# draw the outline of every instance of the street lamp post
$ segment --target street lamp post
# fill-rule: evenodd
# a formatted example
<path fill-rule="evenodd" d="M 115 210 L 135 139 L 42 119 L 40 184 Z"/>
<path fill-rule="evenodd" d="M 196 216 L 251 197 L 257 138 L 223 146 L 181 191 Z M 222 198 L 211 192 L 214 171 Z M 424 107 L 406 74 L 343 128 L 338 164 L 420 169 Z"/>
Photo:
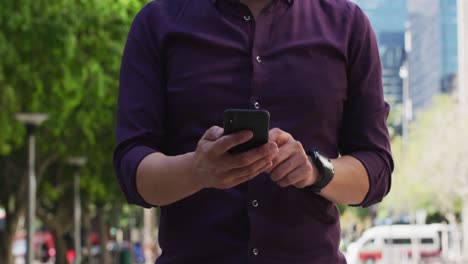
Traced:
<path fill-rule="evenodd" d="M 27 243 L 26 247 L 27 249 L 26 264 L 32 264 L 34 256 L 33 251 L 34 228 L 35 222 L 36 196 L 36 189 L 37 187 L 35 171 L 35 156 L 36 152 L 35 135 L 36 128 L 49 118 L 47 114 L 39 113 L 19 113 L 15 115 L 15 119 L 25 125 L 27 129 L 28 139 L 28 168 L 26 210 L 26 229 Z"/>
<path fill-rule="evenodd" d="M 404 56 L 405 58 L 403 64 L 400 68 L 399 74 L 402 81 L 402 96 L 403 110 L 402 125 L 403 159 L 405 157 L 408 133 L 409 122 L 412 118 L 412 103 L 410 95 L 410 88 L 409 55 L 412 49 L 411 26 L 408 21 L 405 25 L 404 46 Z"/>
<path fill-rule="evenodd" d="M 408 134 L 408 130 L 409 122 L 412 118 L 412 105 L 409 92 L 409 76 L 408 61 L 406 60 L 402 66 L 401 66 L 399 74 L 403 82 L 403 107 L 402 128 L 402 132 L 403 152 L 403 156 L 405 156 L 406 152 Z"/>
<path fill-rule="evenodd" d="M 459 115 L 461 122 L 463 122 L 468 114 L 468 39 L 468 4 L 466 0 L 457 0 L 458 32 L 458 84 Z M 464 261 L 468 261 L 468 192 L 463 193 L 462 226 L 462 249 Z M 459 172 L 461 177 L 465 177 L 468 176 L 468 171 L 463 169 Z"/>
<path fill-rule="evenodd" d="M 81 264 L 82 260 L 81 234 L 81 216 L 82 212 L 81 210 L 80 191 L 79 187 L 80 183 L 79 174 L 79 170 L 82 166 L 86 164 L 87 160 L 85 157 L 70 157 L 66 162 L 74 167 L 76 167 L 76 171 L 74 173 L 74 182 L 73 186 L 74 190 L 74 239 L 75 259 L 74 264 Z"/>

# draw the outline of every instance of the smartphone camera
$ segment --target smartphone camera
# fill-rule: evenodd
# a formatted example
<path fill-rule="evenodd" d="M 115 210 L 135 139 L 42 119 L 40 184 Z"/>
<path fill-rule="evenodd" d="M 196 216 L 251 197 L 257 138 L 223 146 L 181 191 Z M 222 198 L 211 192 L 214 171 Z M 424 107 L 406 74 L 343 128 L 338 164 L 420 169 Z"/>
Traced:
<path fill-rule="evenodd" d="M 233 123 L 234 125 L 235 120 L 235 116 L 232 115 L 227 117 L 229 118 L 227 119 L 228 123 L 232 125 Z"/>

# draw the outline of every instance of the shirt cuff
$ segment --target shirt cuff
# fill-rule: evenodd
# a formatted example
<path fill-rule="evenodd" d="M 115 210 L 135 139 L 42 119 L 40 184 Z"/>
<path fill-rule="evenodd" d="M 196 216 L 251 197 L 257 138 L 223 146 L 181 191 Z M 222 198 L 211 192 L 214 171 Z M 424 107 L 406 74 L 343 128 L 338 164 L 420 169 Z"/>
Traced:
<path fill-rule="evenodd" d="M 369 189 L 363 201 L 359 204 L 352 206 L 357 206 L 368 207 L 381 201 L 389 191 L 391 184 L 391 171 L 382 157 L 378 154 L 374 152 L 360 151 L 348 154 L 361 162 L 365 168 L 367 172 L 369 179 Z"/>
<path fill-rule="evenodd" d="M 148 155 L 157 152 L 156 150 L 152 148 L 147 146 L 140 145 L 132 148 L 124 154 L 116 168 L 116 172 L 119 184 L 121 189 L 125 196 L 128 203 L 138 205 L 147 208 L 156 207 L 146 202 L 143 198 L 138 192 L 136 185 L 136 175 L 137 169 L 142 160 Z"/>

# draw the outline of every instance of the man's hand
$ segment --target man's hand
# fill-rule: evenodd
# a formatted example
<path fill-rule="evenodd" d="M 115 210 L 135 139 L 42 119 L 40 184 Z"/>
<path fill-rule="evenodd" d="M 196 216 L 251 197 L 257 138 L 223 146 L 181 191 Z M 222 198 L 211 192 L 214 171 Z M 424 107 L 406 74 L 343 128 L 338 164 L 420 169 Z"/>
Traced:
<path fill-rule="evenodd" d="M 269 140 L 275 142 L 279 148 L 279 152 L 273 161 L 273 165 L 269 170 L 272 180 L 282 187 L 286 187 L 292 185 L 298 188 L 302 188 L 314 184 L 318 179 L 318 172 L 314 165 L 310 162 L 309 158 L 300 142 L 295 140 L 291 135 L 277 128 L 275 128 L 269 131 Z"/>
<path fill-rule="evenodd" d="M 276 143 L 272 142 L 267 143 L 257 148 L 241 153 L 232 154 L 227 151 L 237 145 L 246 142 L 252 138 L 253 134 L 249 131 L 243 131 L 228 135 L 223 136 L 223 129 L 219 127 L 215 126 L 207 130 L 199 142 L 196 151 L 193 153 L 192 164 L 195 180 L 203 188 L 210 188 L 227 189 L 249 180 L 267 170 L 273 165 L 272 161 L 278 153 L 278 147 Z"/>

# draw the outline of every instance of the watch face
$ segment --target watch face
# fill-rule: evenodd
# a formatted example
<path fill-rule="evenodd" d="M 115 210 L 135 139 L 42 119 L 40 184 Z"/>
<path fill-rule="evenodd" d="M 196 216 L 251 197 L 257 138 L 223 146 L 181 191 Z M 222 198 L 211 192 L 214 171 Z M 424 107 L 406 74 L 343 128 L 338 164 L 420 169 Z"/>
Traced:
<path fill-rule="evenodd" d="M 323 165 L 324 167 L 331 168 L 332 166 L 331 161 L 330 163 L 329 159 L 326 158 L 321 155 L 318 155 L 318 157 L 320 161 Z"/>

